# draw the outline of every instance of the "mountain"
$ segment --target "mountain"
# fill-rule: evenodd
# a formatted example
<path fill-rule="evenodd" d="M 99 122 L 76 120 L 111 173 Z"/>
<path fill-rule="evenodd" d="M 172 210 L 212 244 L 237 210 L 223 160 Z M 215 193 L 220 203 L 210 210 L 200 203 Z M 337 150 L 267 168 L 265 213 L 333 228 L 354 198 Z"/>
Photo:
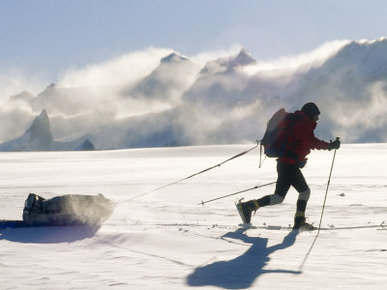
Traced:
<path fill-rule="evenodd" d="M 87 139 L 83 142 L 79 145 L 79 146 L 74 149 L 74 150 L 81 151 L 90 151 L 95 150 L 94 144 L 88 139 Z"/>
<path fill-rule="evenodd" d="M 53 140 L 50 127 L 50 124 L 46 110 L 43 110 L 40 115 L 35 118 L 32 124 L 26 132 L 20 137 L 7 142 L 0 145 L 0 151 L 42 151 L 51 150 L 53 145 L 54 140 Z"/>
<path fill-rule="evenodd" d="M 38 111 L 46 109 L 50 112 L 55 113 L 64 113 L 68 115 L 79 114 L 87 110 L 92 104 L 94 107 L 94 98 L 90 98 L 90 92 L 87 92 L 86 88 L 77 87 L 73 88 L 69 88 L 63 87 L 57 84 L 49 84 L 41 93 L 37 95 L 37 97 L 30 100 L 30 106 L 34 111 Z"/>
<path fill-rule="evenodd" d="M 238 54 L 226 57 L 222 57 L 206 64 L 200 72 L 200 74 L 202 77 L 207 75 L 224 74 L 235 72 L 236 69 L 244 66 L 256 64 L 256 60 L 248 53 L 246 49 L 241 49 Z"/>
<path fill-rule="evenodd" d="M 35 97 L 26 92 L 11 98 L 0 114 L 6 122 L 0 125 L 0 136 L 8 136 L 3 132 L 11 127 L 14 132 L 22 132 L 32 119 L 31 113 L 42 111 L 41 120 L 34 125 L 21 137 L 1 145 L 0 150 L 57 150 L 64 147 L 76 150 L 87 138 L 98 149 L 219 144 L 254 142 L 262 137 L 267 121 L 274 112 L 283 107 L 288 111 L 298 110 L 305 103 L 311 101 L 317 103 L 322 113 L 316 131 L 316 136 L 327 141 L 339 135 L 343 142 L 387 142 L 387 118 L 385 112 L 387 104 L 387 37 L 371 41 L 348 41 L 326 54 L 316 56 L 317 62 L 311 58 L 310 63 L 303 62 L 297 67 L 269 69 L 267 64 L 263 67 L 245 49 L 241 49 L 238 53 L 212 60 L 201 66 L 187 57 L 175 52 L 164 55 L 146 75 L 135 82 L 128 80 L 118 87 L 101 87 L 96 84 L 95 88 L 65 87 L 61 84 L 49 86 Z M 59 140 L 75 140 L 66 145 L 52 140 L 51 129 Z M 52 114 L 49 123 L 43 111 L 45 107 Z M 87 141 L 82 148 L 91 148 Z"/>
<path fill-rule="evenodd" d="M 167 102 L 172 101 L 176 102 L 184 91 L 191 85 L 200 69 L 200 66 L 187 58 L 174 52 L 160 60 L 160 64 L 147 76 L 136 84 L 122 91 L 122 94 L 127 97 L 133 97 L 131 98 L 151 101 L 160 101 Z"/>
<path fill-rule="evenodd" d="M 52 136 L 50 122 L 48 115 L 45 108 L 34 120 L 29 128 L 23 135 L 19 137 L 4 143 L 0 145 L 0 151 L 53 151 L 76 150 L 94 150 L 94 145 L 88 140 L 84 141 L 84 142 L 76 147 L 75 148 L 74 143 L 79 144 L 78 140 L 71 142 L 61 142 L 55 141 Z"/>
<path fill-rule="evenodd" d="M 19 101 L 27 102 L 27 103 L 32 101 L 35 98 L 33 94 L 27 91 L 20 92 L 22 93 L 10 97 L 10 102 L 21 102 Z"/>
<path fill-rule="evenodd" d="M 52 137 L 49 119 L 46 110 L 43 110 L 39 116 L 35 118 L 30 128 L 26 132 L 24 137 L 28 137 L 29 142 L 33 148 L 42 148 L 49 149 L 54 141 L 53 137 Z"/>
<path fill-rule="evenodd" d="M 84 136 L 92 141 L 96 148 L 111 149 L 137 148 L 148 147 L 188 146 L 199 143 L 197 142 L 202 130 L 198 128 L 200 122 L 198 117 L 195 113 L 196 111 L 188 106 L 179 106 L 169 110 L 165 110 L 161 112 L 130 117 L 122 119 L 116 120 L 107 125 L 101 127 L 96 130 Z"/>
<path fill-rule="evenodd" d="M 246 50 L 242 49 L 238 54 L 227 57 L 223 57 L 206 64 L 200 72 L 196 81 L 186 93 L 182 97 L 184 101 L 191 103 L 205 110 L 215 108 L 218 112 L 223 111 L 228 111 L 230 107 L 235 105 L 238 102 L 246 103 L 243 93 L 249 81 L 249 76 L 243 72 L 243 68 L 247 66 L 254 65 L 256 62 Z"/>
<path fill-rule="evenodd" d="M 339 132 L 344 138 L 353 142 L 386 142 L 386 122 L 385 105 L 387 105 L 387 37 L 372 42 L 360 41 L 352 41 L 343 47 L 322 65 L 307 72 L 298 83 L 298 89 L 288 98 L 292 100 L 296 99 L 302 103 L 310 100 L 320 103 L 326 119 L 323 131 L 328 131 L 332 136 L 334 131 Z"/>
<path fill-rule="evenodd" d="M 311 93 L 317 98 L 325 98 L 344 101 L 368 101 L 370 96 L 367 91 L 370 85 L 379 82 L 385 82 L 387 75 L 387 38 L 372 42 L 351 42 L 343 47 L 320 67 L 311 69 L 304 77 L 302 81 L 302 86 L 301 95 L 307 95 Z M 347 98 L 349 93 L 352 98 Z"/>
<path fill-rule="evenodd" d="M 203 129 L 208 131 L 204 139 L 211 143 L 238 142 L 260 138 L 264 132 L 266 121 L 279 108 L 283 107 L 290 111 L 298 109 L 306 102 L 313 101 L 319 105 L 322 112 L 320 123 L 315 133 L 325 140 L 340 135 L 345 142 L 387 142 L 387 136 L 385 108 L 387 104 L 387 38 L 382 38 L 374 41 L 352 41 L 344 46 L 318 66 L 311 66 L 309 70 L 302 69 L 275 71 L 260 71 L 254 74 L 249 73 L 244 69 L 255 64 L 251 59 L 240 64 L 236 61 L 237 55 L 216 60 L 206 65 L 201 72 L 197 80 L 183 96 L 185 101 L 198 109 L 201 120 L 207 120 L 208 125 Z M 243 51 L 238 55 L 244 55 Z"/>

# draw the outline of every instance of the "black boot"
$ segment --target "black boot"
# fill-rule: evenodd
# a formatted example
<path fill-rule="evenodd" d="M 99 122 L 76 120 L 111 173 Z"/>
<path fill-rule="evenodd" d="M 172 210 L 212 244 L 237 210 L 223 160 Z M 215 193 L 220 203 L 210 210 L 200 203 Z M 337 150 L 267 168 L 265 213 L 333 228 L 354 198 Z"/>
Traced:
<path fill-rule="evenodd" d="M 256 211 L 259 207 L 258 203 L 254 200 L 251 200 L 247 202 L 241 203 L 240 201 L 238 205 L 240 211 L 242 215 L 241 216 L 243 220 L 244 223 L 248 223 L 248 225 L 251 221 L 251 216 L 253 211 L 255 213 Z"/>
<path fill-rule="evenodd" d="M 294 221 L 293 231 L 294 230 L 316 230 L 317 228 L 311 224 L 307 223 L 304 215 L 296 214 Z"/>

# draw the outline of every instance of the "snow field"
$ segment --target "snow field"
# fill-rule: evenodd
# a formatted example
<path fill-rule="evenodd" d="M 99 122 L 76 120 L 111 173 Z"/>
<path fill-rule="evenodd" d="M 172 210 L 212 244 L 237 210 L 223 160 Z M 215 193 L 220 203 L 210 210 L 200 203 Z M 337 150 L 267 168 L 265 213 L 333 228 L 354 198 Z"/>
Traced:
<path fill-rule="evenodd" d="M 324 227 L 334 226 L 335 230 L 322 230 L 315 241 L 317 232 L 304 232 L 297 235 L 288 230 L 246 229 L 238 227 L 240 219 L 234 205 L 235 198 L 255 199 L 273 192 L 275 186 L 268 186 L 233 197 L 225 198 L 203 205 L 197 203 L 276 180 L 275 160 L 266 159 L 262 168 L 258 169 L 259 153 L 257 149 L 237 159 L 180 183 L 152 192 L 156 188 L 178 180 L 221 162 L 253 146 L 246 145 L 212 146 L 84 152 L 52 152 L 0 153 L 2 182 L 0 199 L 1 219 L 20 219 L 24 201 L 30 191 L 48 197 L 69 193 L 82 194 L 102 193 L 117 204 L 113 215 L 99 229 L 51 227 L 0 230 L 0 284 L 7 289 L 186 289 L 199 286 L 203 289 L 243 289 L 248 288 L 273 289 L 383 289 L 387 283 L 385 272 L 387 265 L 386 228 L 373 226 L 381 224 L 386 218 L 387 201 L 386 190 L 387 144 L 366 144 L 358 145 L 344 144 L 337 152 L 322 223 Z M 309 155 L 308 165 L 303 171 L 312 191 L 306 214 L 310 222 L 319 223 L 333 152 L 316 151 Z M 260 209 L 252 219 L 254 225 L 280 225 L 286 227 L 293 222 L 297 194 L 292 188 L 282 205 Z M 340 229 L 340 227 L 360 227 L 352 229 Z"/>

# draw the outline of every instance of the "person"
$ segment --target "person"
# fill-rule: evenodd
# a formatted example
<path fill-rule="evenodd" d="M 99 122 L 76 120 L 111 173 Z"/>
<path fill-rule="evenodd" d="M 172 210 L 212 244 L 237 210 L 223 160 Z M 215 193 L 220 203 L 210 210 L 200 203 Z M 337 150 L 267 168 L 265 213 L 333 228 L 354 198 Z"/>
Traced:
<path fill-rule="evenodd" d="M 305 213 L 307 204 L 311 191 L 301 171 L 307 160 L 306 156 L 309 154 L 311 149 L 326 150 L 339 149 L 340 145 L 340 141 L 337 137 L 335 141 L 325 142 L 315 137 L 314 133 L 320 113 L 319 109 L 315 103 L 309 102 L 304 105 L 301 109 L 294 112 L 294 122 L 291 128 L 286 142 L 292 149 L 292 154 L 287 154 L 277 159 L 277 170 L 278 176 L 275 191 L 272 195 L 267 195 L 259 199 L 239 203 L 239 208 L 244 217 L 246 223 L 250 223 L 252 213 L 257 211 L 260 207 L 270 206 L 282 203 L 290 187 L 293 186 L 299 194 L 297 201 L 293 229 L 297 230 L 301 228 L 313 229 L 314 227 L 306 222 Z"/>

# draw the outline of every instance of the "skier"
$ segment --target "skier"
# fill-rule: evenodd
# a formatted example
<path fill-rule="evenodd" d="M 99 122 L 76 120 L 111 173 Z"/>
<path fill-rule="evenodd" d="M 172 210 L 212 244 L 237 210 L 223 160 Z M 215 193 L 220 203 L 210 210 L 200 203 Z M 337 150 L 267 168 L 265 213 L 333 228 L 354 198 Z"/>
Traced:
<path fill-rule="evenodd" d="M 265 196 L 257 200 L 252 200 L 238 204 L 240 210 L 246 223 L 250 223 L 252 213 L 262 207 L 278 204 L 282 203 L 290 187 L 293 186 L 299 194 L 297 202 L 297 207 L 294 222 L 293 229 L 297 230 L 301 228 L 314 229 L 314 227 L 305 221 L 305 212 L 310 193 L 310 189 L 300 169 L 304 167 L 307 160 L 306 156 L 309 154 L 311 149 L 326 150 L 339 149 L 341 143 L 337 137 L 335 141 L 329 143 L 318 139 L 314 134 L 314 130 L 317 125 L 317 120 L 319 119 L 320 111 L 316 104 L 310 102 L 305 104 L 302 109 L 294 112 L 295 120 L 293 124 L 289 129 L 289 137 L 285 144 L 292 147 L 292 154 L 279 157 L 277 160 L 277 168 L 278 176 L 276 184 L 276 188 L 274 194 Z"/>

